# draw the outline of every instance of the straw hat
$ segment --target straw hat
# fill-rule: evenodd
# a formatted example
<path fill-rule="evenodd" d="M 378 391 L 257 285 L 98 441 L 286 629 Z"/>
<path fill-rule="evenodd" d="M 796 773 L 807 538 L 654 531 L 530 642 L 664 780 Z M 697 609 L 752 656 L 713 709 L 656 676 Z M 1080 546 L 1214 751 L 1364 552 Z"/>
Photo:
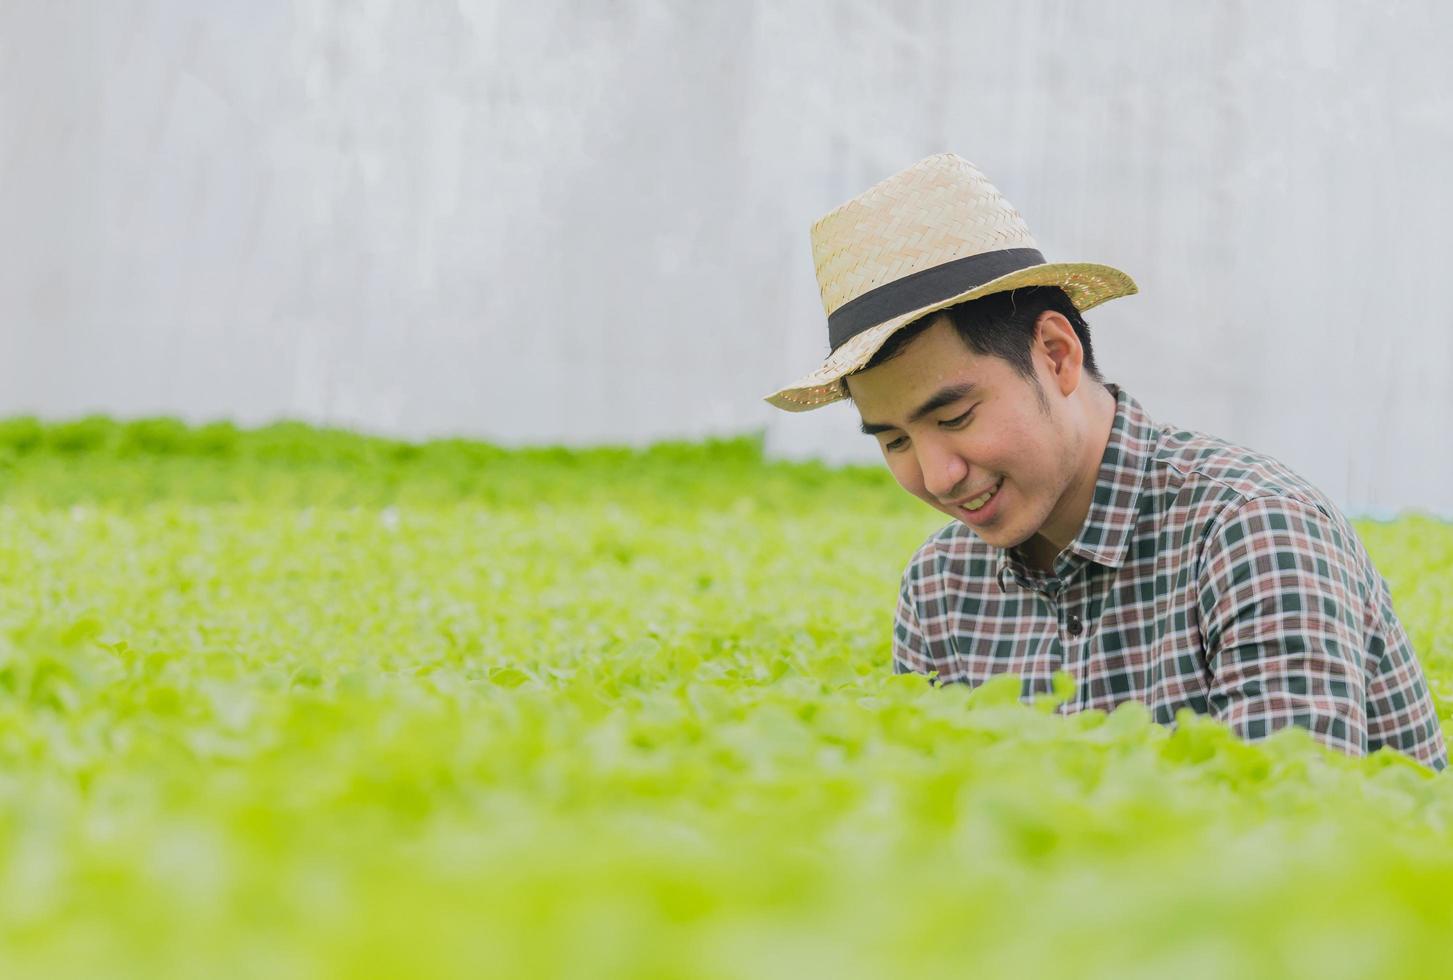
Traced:
<path fill-rule="evenodd" d="M 827 319 L 831 353 L 819 369 L 765 398 L 776 407 L 799 413 L 848 397 L 844 377 L 862 368 L 895 331 L 931 312 L 995 292 L 1040 285 L 1060 286 L 1081 312 L 1110 299 L 1135 293 L 1138 289 L 1128 275 L 1109 266 L 1086 263 L 1046 263 L 1021 216 L 973 164 L 953 154 L 934 155 L 885 180 L 821 218 L 810 230 L 816 271 Z"/>

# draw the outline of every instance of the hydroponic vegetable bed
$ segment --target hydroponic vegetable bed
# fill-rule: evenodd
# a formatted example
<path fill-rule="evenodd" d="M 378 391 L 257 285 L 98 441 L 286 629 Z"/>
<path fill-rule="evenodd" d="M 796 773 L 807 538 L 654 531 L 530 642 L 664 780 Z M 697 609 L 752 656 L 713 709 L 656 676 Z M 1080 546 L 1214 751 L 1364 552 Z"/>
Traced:
<path fill-rule="evenodd" d="M 971 692 L 889 674 L 888 632 L 902 563 L 941 517 L 907 497 L 880 471 L 764 463 L 751 440 L 626 450 L 504 452 L 464 441 L 409 445 L 286 424 L 258 431 L 93 419 L 57 426 L 12 419 L 0 431 L 0 975 L 225 976 L 915 977 L 1067 974 L 1131 977 L 1428 975 L 1453 970 L 1453 782 L 1390 754 L 1348 761 L 1294 731 L 1253 746 L 1194 718 L 1171 733 L 1134 710 L 1064 718 L 1017 704 L 1013 681 Z M 1453 708 L 1453 526 L 1411 517 L 1357 528 L 1388 580 L 1446 719 Z"/>

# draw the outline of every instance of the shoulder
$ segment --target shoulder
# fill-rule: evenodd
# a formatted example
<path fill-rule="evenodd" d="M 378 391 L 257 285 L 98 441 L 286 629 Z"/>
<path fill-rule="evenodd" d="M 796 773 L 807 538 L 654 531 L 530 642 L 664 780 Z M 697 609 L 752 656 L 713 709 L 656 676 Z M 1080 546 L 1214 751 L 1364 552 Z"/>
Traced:
<path fill-rule="evenodd" d="M 1204 582 L 1217 578 L 1224 584 L 1275 567 L 1304 566 L 1323 576 L 1343 580 L 1350 574 L 1366 582 L 1372 580 L 1372 565 L 1347 517 L 1321 490 L 1277 458 L 1210 434 L 1167 424 L 1157 425 L 1145 489 L 1155 500 L 1148 508 L 1158 513 L 1157 527 L 1173 532 L 1178 554 L 1194 560 L 1194 573 Z"/>
<path fill-rule="evenodd" d="M 1204 433 L 1171 427 L 1162 430 L 1151 464 L 1152 484 L 1163 495 L 1165 508 L 1174 512 L 1205 544 L 1215 539 L 1227 544 L 1246 534 L 1288 532 L 1318 535 L 1320 529 L 1336 539 L 1356 540 L 1350 525 L 1335 504 L 1319 489 L 1277 458 Z"/>
<path fill-rule="evenodd" d="M 1207 528 L 1197 562 L 1198 604 L 1208 623 L 1241 616 L 1271 617 L 1303 632 L 1319 628 L 1318 624 L 1338 623 L 1354 634 L 1375 600 L 1378 578 L 1355 532 L 1338 511 L 1287 493 L 1241 497 L 1222 508 Z"/>
<path fill-rule="evenodd" d="M 1229 506 L 1264 498 L 1278 498 L 1310 505 L 1325 513 L 1334 508 L 1319 490 L 1285 464 L 1271 456 L 1205 433 L 1167 426 L 1162 432 L 1152 464 L 1162 470 L 1169 483 L 1176 486 L 1181 496 L 1195 495 L 1212 499 Z"/>
<path fill-rule="evenodd" d="M 1297 496 L 1278 494 L 1239 497 L 1228 503 L 1214 516 L 1206 530 L 1202 565 L 1211 572 L 1216 561 L 1249 560 L 1270 568 L 1290 569 L 1306 561 L 1312 561 L 1323 575 L 1331 574 L 1331 565 L 1349 565 L 1355 563 L 1354 534 L 1339 513 Z"/>
<path fill-rule="evenodd" d="M 996 562 L 995 551 L 960 521 L 951 521 L 928 536 L 910 558 L 904 571 L 903 582 L 905 591 L 916 591 L 931 583 L 953 576 L 960 581 L 971 578 L 992 576 Z"/>

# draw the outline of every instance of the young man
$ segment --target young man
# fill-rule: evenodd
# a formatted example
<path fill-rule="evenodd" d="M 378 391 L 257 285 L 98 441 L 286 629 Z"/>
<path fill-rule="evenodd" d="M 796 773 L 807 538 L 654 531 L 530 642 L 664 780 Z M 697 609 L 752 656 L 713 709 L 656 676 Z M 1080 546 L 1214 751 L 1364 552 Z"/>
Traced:
<path fill-rule="evenodd" d="M 1021 676 L 1025 698 L 1050 691 L 1052 674 L 1067 670 L 1078 681 L 1076 697 L 1063 710 L 1109 709 L 1126 700 L 1144 701 L 1163 724 L 1184 707 L 1222 719 L 1244 737 L 1256 738 L 1293 724 L 1349 755 L 1390 747 L 1438 770 L 1447 766 L 1446 747 L 1423 672 L 1391 605 L 1388 589 L 1344 516 L 1327 497 L 1275 460 L 1206 435 L 1156 424 L 1124 389 L 1101 380 L 1082 311 L 1137 289 L 1126 274 L 1104 265 L 1045 262 L 1020 216 L 972 164 L 948 154 L 929 158 L 870 189 L 814 224 L 812 240 L 832 351 L 820 369 L 766 399 L 782 409 L 801 412 L 849 396 L 900 485 L 955 520 L 921 546 L 905 571 L 894 628 L 893 669 L 974 685 L 1003 672 Z"/>

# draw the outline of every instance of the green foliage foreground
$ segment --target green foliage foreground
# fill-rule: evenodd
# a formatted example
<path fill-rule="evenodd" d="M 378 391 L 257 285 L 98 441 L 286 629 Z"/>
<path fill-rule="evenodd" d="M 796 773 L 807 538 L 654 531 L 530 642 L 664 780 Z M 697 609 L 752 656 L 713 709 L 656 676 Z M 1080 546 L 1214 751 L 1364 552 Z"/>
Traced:
<path fill-rule="evenodd" d="M 1126 977 L 1425 976 L 1453 971 L 1453 782 L 1388 753 L 1357 761 L 1327 753 L 1296 731 L 1250 746 L 1195 718 L 1169 732 L 1132 709 L 1066 718 L 1015 703 L 1013 682 L 970 693 L 888 673 L 888 631 L 898 576 L 909 553 L 940 520 L 873 471 L 763 463 L 751 441 L 627 450 L 506 452 L 460 441 L 414 446 L 288 425 L 255 432 L 93 419 L 50 428 L 22 419 L 0 427 L 0 976 L 239 976 L 900 977 L 1085 975 Z M 1453 705 L 1453 527 L 1412 516 L 1390 524 L 1358 524 L 1429 672 L 1444 719 Z"/>

